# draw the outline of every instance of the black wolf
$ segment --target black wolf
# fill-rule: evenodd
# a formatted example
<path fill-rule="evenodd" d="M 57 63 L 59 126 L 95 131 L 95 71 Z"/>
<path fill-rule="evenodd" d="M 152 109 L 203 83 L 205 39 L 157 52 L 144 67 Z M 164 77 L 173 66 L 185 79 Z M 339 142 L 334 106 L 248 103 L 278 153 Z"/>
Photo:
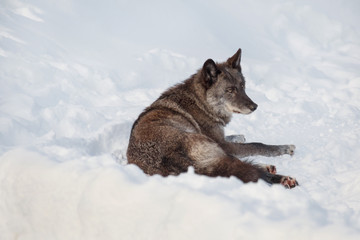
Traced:
<path fill-rule="evenodd" d="M 241 58 L 241 48 L 236 53 L 225 62 L 216 64 L 212 59 L 208 59 L 200 70 L 188 79 L 181 83 L 172 87 L 166 91 L 152 104 L 143 111 L 133 125 L 127 152 L 128 163 L 137 165 L 146 173 L 150 175 L 159 174 L 163 176 L 176 175 L 187 171 L 189 166 L 193 166 L 196 173 L 211 176 L 234 176 L 245 182 L 255 182 L 262 179 L 269 183 L 278 183 L 290 188 L 297 186 L 297 181 L 293 178 L 276 174 L 276 168 L 272 166 L 263 166 L 240 160 L 239 158 L 253 155 L 274 156 L 285 154 L 294 155 L 295 145 L 267 145 L 260 143 L 245 143 L 241 141 L 236 141 L 236 137 L 224 138 L 224 128 L 230 121 L 233 113 L 249 114 L 256 110 L 257 106 L 245 93 L 245 80 L 241 70 L 240 62 Z"/>

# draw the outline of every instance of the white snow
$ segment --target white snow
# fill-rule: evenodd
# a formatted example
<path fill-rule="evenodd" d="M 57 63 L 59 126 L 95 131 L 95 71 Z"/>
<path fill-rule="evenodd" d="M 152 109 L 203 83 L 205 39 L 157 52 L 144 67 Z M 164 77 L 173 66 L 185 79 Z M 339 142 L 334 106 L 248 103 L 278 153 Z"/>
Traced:
<path fill-rule="evenodd" d="M 286 1 L 282 0 L 260 1 L 130 1 L 81 1 L 4 0 L 0 10 L 0 239 L 302 239 L 360 239 L 360 233 L 360 46 L 360 2 L 355 0 Z M 242 64 L 247 83 L 247 94 L 260 106 L 253 114 L 244 116 L 236 115 L 225 130 L 227 134 L 244 134 L 248 142 L 257 141 L 273 144 L 296 144 L 296 155 L 273 158 L 251 157 L 254 161 L 276 165 L 279 173 L 296 177 L 300 184 L 298 188 L 287 190 L 279 186 L 269 186 L 263 182 L 244 184 L 235 178 L 212 178 L 196 175 L 191 167 L 187 173 L 174 177 L 146 176 L 138 167 L 126 164 L 126 150 L 131 127 L 138 114 L 167 88 L 189 77 L 209 58 L 222 62 L 236 52 L 239 47 L 243 48 Z"/>

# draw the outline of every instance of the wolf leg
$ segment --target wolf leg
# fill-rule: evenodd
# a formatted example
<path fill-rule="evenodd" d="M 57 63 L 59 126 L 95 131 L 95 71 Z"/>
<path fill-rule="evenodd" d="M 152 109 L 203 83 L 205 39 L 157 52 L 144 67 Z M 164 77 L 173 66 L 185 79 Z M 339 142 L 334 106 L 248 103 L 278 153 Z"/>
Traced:
<path fill-rule="evenodd" d="M 184 138 L 185 150 L 188 157 L 194 162 L 195 173 L 214 177 L 219 176 L 227 177 L 234 176 L 246 183 L 249 182 L 257 182 L 260 177 L 271 184 L 276 183 L 286 185 L 291 188 L 294 184 L 290 179 L 282 178 L 283 176 L 272 174 L 277 169 L 269 167 L 268 171 L 266 167 L 261 167 L 248 162 L 244 162 L 228 154 L 215 142 L 204 135 L 188 133 Z"/>
<path fill-rule="evenodd" d="M 194 134 L 190 133 L 184 138 L 185 148 L 186 152 L 188 156 L 194 163 L 195 172 L 199 174 L 210 176 L 214 177 L 219 176 L 227 177 L 234 176 L 238 178 L 244 182 L 255 182 L 259 179 L 261 170 L 257 167 L 251 164 L 252 163 L 243 162 L 236 158 L 225 153 L 223 149 L 215 142 L 211 139 L 203 135 L 199 134 Z"/>
<path fill-rule="evenodd" d="M 222 144 L 222 148 L 228 153 L 234 155 L 238 157 L 243 157 L 257 155 L 268 156 L 268 157 L 284 155 L 285 154 L 293 155 L 295 150 L 295 146 L 293 145 L 267 145 L 260 143 L 236 143 L 226 142 Z"/>

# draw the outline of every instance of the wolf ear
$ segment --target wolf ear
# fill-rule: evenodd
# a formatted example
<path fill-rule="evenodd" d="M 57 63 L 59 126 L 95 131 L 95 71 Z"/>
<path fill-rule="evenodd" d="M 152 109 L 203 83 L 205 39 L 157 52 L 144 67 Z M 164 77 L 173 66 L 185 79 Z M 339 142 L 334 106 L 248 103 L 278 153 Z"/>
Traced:
<path fill-rule="evenodd" d="M 241 53 L 241 49 L 239 48 L 237 52 L 231 57 L 227 60 L 227 64 L 231 67 L 233 68 L 240 69 Z"/>
<path fill-rule="evenodd" d="M 212 59 L 208 59 L 204 64 L 202 69 L 202 73 L 204 81 L 204 82 L 207 87 L 208 88 L 216 82 L 217 78 L 217 77 L 221 72 L 218 68 L 216 64 Z"/>

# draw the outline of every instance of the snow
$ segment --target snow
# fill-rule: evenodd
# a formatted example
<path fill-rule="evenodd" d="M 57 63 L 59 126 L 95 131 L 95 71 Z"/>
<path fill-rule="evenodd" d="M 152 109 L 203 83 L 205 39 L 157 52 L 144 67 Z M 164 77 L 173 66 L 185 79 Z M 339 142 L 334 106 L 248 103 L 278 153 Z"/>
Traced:
<path fill-rule="evenodd" d="M 109 1 L 87 1 L 3 0 L 0 10 L 0 239 L 302 239 L 359 239 L 360 235 L 360 100 L 360 31 L 359 2 L 343 0 L 295 1 L 274 0 L 268 1 L 160 1 L 153 2 Z M 253 114 L 244 116 L 236 115 L 225 130 L 227 134 L 244 134 L 247 141 L 258 141 L 271 144 L 296 144 L 296 155 L 273 158 L 251 157 L 256 162 L 274 164 L 280 173 L 296 177 L 301 186 L 288 191 L 280 186 L 269 186 L 263 182 L 244 184 L 235 178 L 212 178 L 196 175 L 191 167 L 188 172 L 175 177 L 147 176 L 136 166 L 126 164 L 126 150 L 131 127 L 138 114 L 167 88 L 189 77 L 209 58 L 222 62 L 233 54 L 242 47 L 242 68 L 247 81 L 247 94 L 260 106 Z"/>

